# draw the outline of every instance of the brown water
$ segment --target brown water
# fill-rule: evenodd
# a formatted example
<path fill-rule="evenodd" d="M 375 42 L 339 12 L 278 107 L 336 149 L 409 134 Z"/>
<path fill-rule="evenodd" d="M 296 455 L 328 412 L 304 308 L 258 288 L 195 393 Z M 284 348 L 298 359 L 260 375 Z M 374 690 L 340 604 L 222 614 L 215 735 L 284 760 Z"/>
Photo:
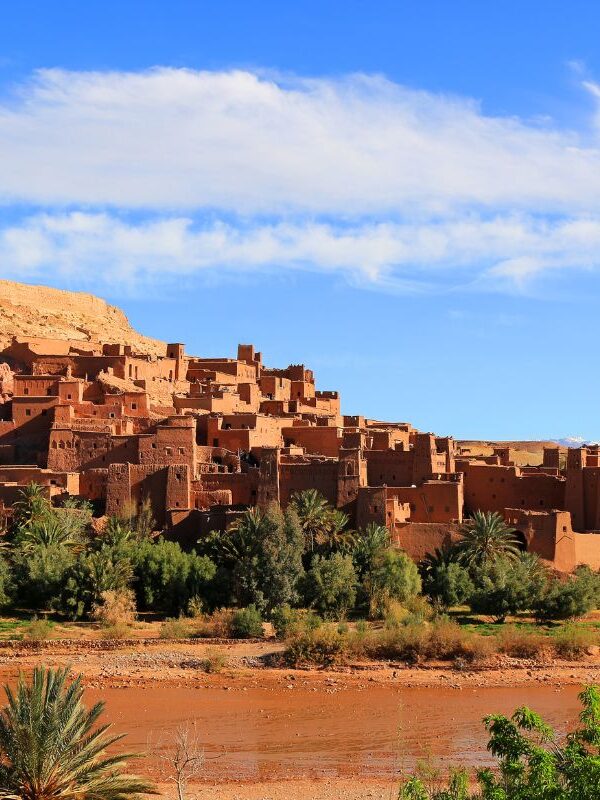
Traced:
<path fill-rule="evenodd" d="M 487 714 L 497 712 L 509 714 L 520 705 L 530 705 L 563 733 L 578 715 L 577 687 L 540 687 L 453 689 L 401 688 L 374 686 L 365 689 L 351 688 L 339 691 L 305 688 L 235 688 L 228 691 L 223 688 L 173 688 L 156 686 L 86 691 L 87 700 L 105 700 L 107 716 L 119 732 L 127 732 L 126 749 L 147 750 L 149 741 L 166 741 L 183 721 L 196 722 L 207 758 L 202 780 L 221 781 L 232 779 L 265 780 L 274 778 L 340 776 L 388 777 L 413 766 L 418 758 L 432 757 L 439 766 L 458 762 L 473 766 L 491 763 L 485 748 L 486 737 L 480 720 Z M 159 777 L 159 758 L 150 757 L 142 766 Z"/>

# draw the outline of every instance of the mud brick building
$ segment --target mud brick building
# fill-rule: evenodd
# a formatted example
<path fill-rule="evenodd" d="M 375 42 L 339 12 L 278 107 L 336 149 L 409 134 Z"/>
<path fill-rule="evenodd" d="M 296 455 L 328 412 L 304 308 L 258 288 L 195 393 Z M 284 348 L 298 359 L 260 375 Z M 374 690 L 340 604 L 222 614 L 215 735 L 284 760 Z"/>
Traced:
<path fill-rule="evenodd" d="M 315 488 L 333 505 L 347 512 L 356 528 L 374 522 L 388 526 L 396 543 L 417 559 L 456 537 L 465 516 L 477 509 L 500 512 L 517 530 L 523 548 L 535 552 L 559 570 L 569 571 L 581 562 L 600 568 L 600 450 L 597 446 L 571 449 L 564 459 L 558 447 L 547 447 L 541 465 L 518 466 L 509 447 L 495 447 L 490 455 L 474 455 L 451 438 L 416 430 L 408 422 L 386 422 L 342 414 L 338 392 L 316 390 L 314 373 L 302 363 L 270 369 L 252 345 L 239 345 L 236 358 L 188 357 L 182 343 L 167 344 L 163 354 L 138 353 L 131 345 L 16 337 L 1 354 L 5 390 L 0 401 L 0 512 L 8 514 L 23 485 L 33 480 L 45 487 L 49 496 L 76 494 L 93 501 L 97 515 L 131 513 L 149 498 L 155 518 L 168 535 L 189 543 L 210 530 L 223 530 L 245 507 L 278 502 L 285 506 L 295 492 Z"/>

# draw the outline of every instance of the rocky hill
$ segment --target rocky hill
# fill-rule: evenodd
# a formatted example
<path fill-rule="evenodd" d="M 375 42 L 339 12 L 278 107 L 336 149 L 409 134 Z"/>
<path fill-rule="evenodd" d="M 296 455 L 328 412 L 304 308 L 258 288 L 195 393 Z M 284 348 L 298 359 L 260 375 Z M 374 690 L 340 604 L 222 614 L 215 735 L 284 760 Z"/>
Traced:
<path fill-rule="evenodd" d="M 9 345 L 13 336 L 38 337 L 86 341 L 116 342 L 132 344 L 137 352 L 164 354 L 166 345 L 162 342 L 139 334 L 130 325 L 126 316 L 120 309 L 93 295 L 79 292 L 65 291 L 47 287 L 0 280 L 0 350 Z"/>

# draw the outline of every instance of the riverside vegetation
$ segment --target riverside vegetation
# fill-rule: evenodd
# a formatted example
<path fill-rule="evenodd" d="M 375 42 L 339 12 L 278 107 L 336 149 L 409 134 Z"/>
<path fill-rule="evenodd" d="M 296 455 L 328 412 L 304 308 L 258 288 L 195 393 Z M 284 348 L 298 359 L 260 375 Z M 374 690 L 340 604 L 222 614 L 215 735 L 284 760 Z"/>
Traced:
<path fill-rule="evenodd" d="M 496 651 L 525 659 L 543 654 L 574 658 L 591 651 L 600 643 L 596 622 L 577 622 L 600 606 L 600 576 L 588 568 L 579 568 L 571 576 L 553 576 L 536 556 L 520 551 L 518 541 L 499 515 L 477 512 L 464 525 L 460 542 L 431 554 L 419 565 L 391 544 L 387 528 L 372 524 L 363 530 L 351 531 L 347 514 L 332 508 L 314 489 L 295 495 L 287 508 L 248 509 L 223 533 L 210 534 L 190 551 L 154 532 L 155 525 L 148 502 L 134 514 L 108 519 L 101 534 L 94 531 L 90 503 L 69 497 L 59 508 L 51 505 L 38 485 L 32 484 L 22 490 L 10 528 L 4 533 L 0 553 L 0 603 L 6 611 L 34 617 L 20 630 L 26 638 L 43 639 L 51 635 L 57 619 L 90 620 L 106 638 L 126 638 L 140 612 L 163 618 L 160 635 L 168 640 L 192 636 L 261 637 L 265 621 L 286 644 L 282 658 L 288 665 L 333 664 L 359 659 L 419 661 L 430 659 L 451 660 L 457 663 L 485 659 Z"/>

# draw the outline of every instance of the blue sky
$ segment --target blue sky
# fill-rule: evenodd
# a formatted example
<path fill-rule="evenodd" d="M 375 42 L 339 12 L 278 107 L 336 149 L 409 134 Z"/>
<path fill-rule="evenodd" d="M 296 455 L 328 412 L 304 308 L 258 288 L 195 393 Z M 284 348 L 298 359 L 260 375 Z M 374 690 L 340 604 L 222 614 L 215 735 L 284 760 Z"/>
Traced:
<path fill-rule="evenodd" d="M 92 291 L 122 306 L 141 332 L 187 343 L 189 353 L 233 354 L 238 341 L 253 341 L 272 365 L 303 361 L 315 369 L 320 387 L 340 389 L 345 412 L 412 422 L 420 428 L 467 438 L 600 437 L 598 349 L 600 266 L 600 9 L 598 2 L 379 1 L 213 2 L 173 0 L 20 0 L 0 10 L 0 277 Z"/>

